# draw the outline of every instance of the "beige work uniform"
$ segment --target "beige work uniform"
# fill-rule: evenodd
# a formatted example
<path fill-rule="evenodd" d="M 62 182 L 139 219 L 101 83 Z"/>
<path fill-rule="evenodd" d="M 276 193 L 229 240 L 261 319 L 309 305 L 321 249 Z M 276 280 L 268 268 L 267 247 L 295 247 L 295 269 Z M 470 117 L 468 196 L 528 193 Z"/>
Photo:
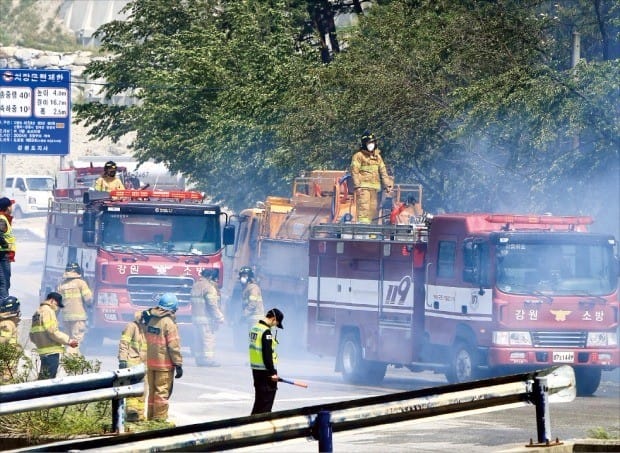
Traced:
<path fill-rule="evenodd" d="M 209 361 L 214 359 L 215 355 L 215 333 L 220 324 L 224 323 L 224 316 L 220 308 L 220 293 L 216 283 L 209 278 L 201 277 L 193 284 L 191 295 L 192 319 L 196 336 L 195 342 L 197 347 L 196 360 L 198 361 L 205 360 Z"/>
<path fill-rule="evenodd" d="M 71 337 L 77 339 L 78 343 L 82 343 L 87 330 L 86 322 L 87 318 L 85 307 L 92 305 L 92 293 L 88 285 L 76 271 L 68 271 L 63 274 L 64 281 L 58 286 L 57 291 L 62 295 L 64 307 L 62 310 L 62 318 L 64 327 Z M 76 349 L 67 345 L 67 353 L 74 354 L 80 354 L 79 345 Z"/>
<path fill-rule="evenodd" d="M 382 188 L 391 187 L 392 184 L 387 172 L 385 165 L 378 149 L 375 150 L 374 154 L 360 149 L 353 155 L 351 163 L 350 170 L 356 192 L 356 214 L 358 223 L 377 223 L 378 209 L 378 194 Z"/>
<path fill-rule="evenodd" d="M 141 321 L 141 312 L 136 312 L 134 321 L 127 324 L 122 332 L 118 352 L 118 360 L 127 362 L 128 368 L 142 363 L 146 363 L 147 353 L 147 345 L 145 333 L 145 326 Z M 144 420 L 144 405 L 145 399 L 144 394 L 136 397 L 130 397 L 126 399 L 126 413 L 137 412 L 139 420 Z M 148 390 L 148 376 L 145 372 L 144 383 L 144 388 Z"/>
<path fill-rule="evenodd" d="M 174 375 L 176 366 L 182 366 L 182 360 L 180 338 L 174 315 L 171 311 L 165 310 L 159 307 L 153 307 L 148 312 L 150 316 L 146 326 L 148 395 L 147 420 L 155 420 L 166 421 L 168 417 L 169 399 L 172 393 Z"/>

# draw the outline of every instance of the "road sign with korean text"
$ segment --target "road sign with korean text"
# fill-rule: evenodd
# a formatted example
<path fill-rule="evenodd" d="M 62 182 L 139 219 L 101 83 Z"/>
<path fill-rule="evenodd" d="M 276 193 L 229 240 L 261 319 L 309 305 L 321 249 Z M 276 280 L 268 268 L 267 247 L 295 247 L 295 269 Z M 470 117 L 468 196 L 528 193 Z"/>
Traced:
<path fill-rule="evenodd" d="M 70 91 L 70 70 L 4 69 L 0 68 L 0 154 L 45 155 L 67 155 L 70 151 L 71 98 Z"/>

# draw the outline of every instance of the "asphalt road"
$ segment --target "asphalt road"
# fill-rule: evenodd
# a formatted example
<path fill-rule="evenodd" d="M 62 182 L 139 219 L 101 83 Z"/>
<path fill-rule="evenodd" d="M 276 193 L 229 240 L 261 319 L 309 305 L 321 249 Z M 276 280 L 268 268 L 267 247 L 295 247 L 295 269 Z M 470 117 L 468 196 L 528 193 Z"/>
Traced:
<path fill-rule="evenodd" d="M 534 406 L 529 406 L 458 418 L 384 425 L 357 431 L 334 433 L 334 451 L 343 452 L 441 452 L 445 451 L 474 452 L 504 451 L 523 446 L 537 436 Z M 232 333 L 224 327 L 218 334 L 218 359 L 223 366 L 216 368 L 197 368 L 190 357 L 188 348 L 183 348 L 186 358 L 183 378 L 175 382 L 170 411 L 171 420 L 180 425 L 249 415 L 253 400 L 251 376 L 245 352 L 236 352 L 232 346 Z M 279 374 L 286 378 L 302 380 L 310 385 L 305 389 L 281 383 L 273 410 L 281 410 L 429 387 L 446 384 L 444 377 L 430 373 L 412 373 L 407 370 L 389 368 L 383 385 L 375 387 L 347 385 L 333 369 L 333 359 L 312 356 L 303 351 L 290 352 L 284 349 L 280 355 Z M 593 398 L 578 398 L 573 402 L 551 406 L 551 435 L 563 441 L 588 437 L 590 430 L 601 429 L 620 436 L 620 378 L 617 370 L 611 373 L 604 373 L 602 384 Z M 44 243 L 40 238 L 42 220 L 26 219 L 19 228 L 19 218 L 16 222 L 16 232 L 18 243 L 17 262 L 13 265 L 12 294 L 21 299 L 23 318 L 29 318 L 38 304 L 38 294 L 44 257 Z M 248 448 L 241 451 L 317 452 L 318 442 L 302 439 Z M 85 352 L 88 359 L 102 361 L 102 369 L 116 369 L 116 342 L 107 339 L 101 349 Z"/>

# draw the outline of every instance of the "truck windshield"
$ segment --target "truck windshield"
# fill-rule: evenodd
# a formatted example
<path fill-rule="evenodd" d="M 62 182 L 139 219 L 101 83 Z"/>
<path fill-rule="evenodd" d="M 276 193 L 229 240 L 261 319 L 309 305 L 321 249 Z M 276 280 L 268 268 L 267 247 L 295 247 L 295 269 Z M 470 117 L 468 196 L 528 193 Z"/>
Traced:
<path fill-rule="evenodd" d="M 147 254 L 199 255 L 212 254 L 221 248 L 219 216 L 164 214 L 132 214 L 109 212 L 104 212 L 101 221 L 101 227 L 102 247 L 109 251 L 123 251 Z"/>
<path fill-rule="evenodd" d="M 551 295 L 605 295 L 615 291 L 616 279 L 613 273 L 613 257 L 611 248 L 601 244 L 552 244 L 530 243 L 510 243 L 505 245 L 498 245 L 496 265 L 497 285 L 498 289 L 504 292 L 518 294 L 532 294 L 541 293 Z"/>
<path fill-rule="evenodd" d="M 33 177 L 31 178 L 26 178 L 27 185 L 30 190 L 37 191 L 52 191 L 54 188 L 54 179 L 47 177 Z"/>

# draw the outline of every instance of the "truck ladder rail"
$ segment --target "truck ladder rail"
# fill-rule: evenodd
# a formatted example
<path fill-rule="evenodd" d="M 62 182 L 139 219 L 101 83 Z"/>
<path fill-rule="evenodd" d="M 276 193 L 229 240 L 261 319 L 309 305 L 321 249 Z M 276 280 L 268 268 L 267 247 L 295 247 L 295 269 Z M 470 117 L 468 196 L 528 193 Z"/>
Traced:
<path fill-rule="evenodd" d="M 84 209 L 84 203 L 80 201 L 67 200 L 56 201 L 58 200 L 50 200 L 48 208 L 48 213 L 65 213 L 76 214 L 83 213 Z"/>
<path fill-rule="evenodd" d="M 310 235 L 312 239 L 328 238 L 347 239 L 391 240 L 398 241 L 427 242 L 428 238 L 428 226 L 424 223 L 419 223 L 407 225 L 394 225 L 390 224 L 380 225 L 368 224 L 346 223 L 340 223 L 336 224 L 320 224 L 312 227 Z"/>

